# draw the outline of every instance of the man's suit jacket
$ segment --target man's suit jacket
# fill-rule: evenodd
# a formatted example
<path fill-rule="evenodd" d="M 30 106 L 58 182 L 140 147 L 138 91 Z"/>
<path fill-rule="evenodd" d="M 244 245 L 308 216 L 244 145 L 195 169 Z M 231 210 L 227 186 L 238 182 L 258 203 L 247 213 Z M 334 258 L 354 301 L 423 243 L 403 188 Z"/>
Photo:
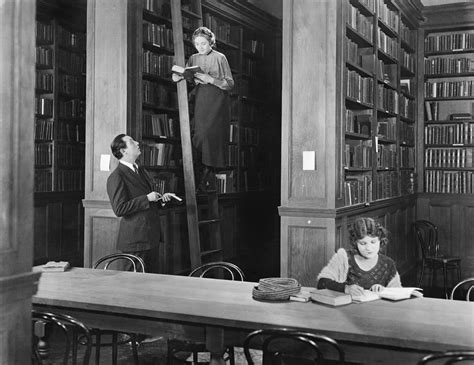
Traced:
<path fill-rule="evenodd" d="M 151 179 L 145 170 L 139 167 L 139 172 L 138 174 L 120 162 L 117 167 L 109 176 L 107 182 L 107 192 L 114 212 L 118 217 L 122 217 L 120 224 L 117 245 L 118 249 L 124 251 L 138 251 L 148 249 L 159 244 L 160 238 L 160 221 L 158 204 L 153 202 L 149 202 L 146 195 L 153 191 Z"/>

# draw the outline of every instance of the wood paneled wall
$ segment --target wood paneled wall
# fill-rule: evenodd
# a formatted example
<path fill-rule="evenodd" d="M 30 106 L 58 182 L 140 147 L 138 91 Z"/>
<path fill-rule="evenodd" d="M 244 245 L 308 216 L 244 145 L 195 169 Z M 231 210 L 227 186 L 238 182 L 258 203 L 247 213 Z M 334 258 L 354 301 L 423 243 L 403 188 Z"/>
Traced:
<path fill-rule="evenodd" d="M 33 150 L 35 67 L 35 0 L 0 0 L 0 41 L 2 52 L 0 59 L 0 128 L 2 132 L 2 153 L 0 157 L 0 303 L 0 364 L 31 364 L 31 296 L 36 292 L 39 275 L 31 272 L 33 257 L 33 170 L 34 154 Z"/>

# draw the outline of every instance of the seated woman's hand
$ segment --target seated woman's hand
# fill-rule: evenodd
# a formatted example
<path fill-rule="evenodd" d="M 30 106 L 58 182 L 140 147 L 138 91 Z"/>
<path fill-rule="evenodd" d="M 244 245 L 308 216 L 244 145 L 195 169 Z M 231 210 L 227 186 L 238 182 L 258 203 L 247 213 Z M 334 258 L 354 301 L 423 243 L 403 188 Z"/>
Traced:
<path fill-rule="evenodd" d="M 214 78 L 207 74 L 203 73 L 196 73 L 195 76 L 195 81 L 196 79 L 200 81 L 196 81 L 203 84 L 211 84 L 214 82 Z"/>
<path fill-rule="evenodd" d="M 358 285 L 354 284 L 352 285 L 346 285 L 344 291 L 346 294 L 350 294 L 352 296 L 359 296 L 364 294 L 364 288 Z"/>
<path fill-rule="evenodd" d="M 371 291 L 376 292 L 381 292 L 385 287 L 382 285 L 378 284 L 374 284 L 370 289 Z"/>

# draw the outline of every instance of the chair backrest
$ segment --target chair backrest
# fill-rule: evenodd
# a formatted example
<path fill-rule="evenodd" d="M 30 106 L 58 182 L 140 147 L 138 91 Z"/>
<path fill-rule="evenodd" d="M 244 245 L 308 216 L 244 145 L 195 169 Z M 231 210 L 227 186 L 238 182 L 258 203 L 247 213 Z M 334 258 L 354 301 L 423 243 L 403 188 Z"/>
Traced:
<path fill-rule="evenodd" d="M 474 289 L 474 277 L 470 277 L 470 278 L 465 279 L 456 284 L 452 290 L 450 295 L 450 299 L 453 300 L 457 291 L 461 292 L 462 290 L 466 290 L 466 294 L 465 299 L 466 301 L 470 301 L 471 293 Z"/>
<path fill-rule="evenodd" d="M 145 273 L 145 265 L 142 258 L 132 254 L 120 253 L 115 253 L 108 255 L 104 256 L 97 260 L 93 266 L 94 269 L 100 268 L 101 265 L 103 265 L 103 269 L 105 270 L 109 269 L 109 265 L 114 262 L 120 261 L 124 261 L 130 263 L 133 272 L 140 272 Z"/>
<path fill-rule="evenodd" d="M 243 345 L 244 353 L 248 364 L 253 365 L 254 361 L 252 357 L 250 349 L 258 348 L 262 350 L 262 364 L 296 364 L 300 365 L 311 364 L 318 364 L 330 358 L 343 365 L 345 356 L 344 352 L 335 340 L 326 336 L 303 332 L 283 328 L 281 329 L 271 329 L 257 330 L 247 335 Z"/>
<path fill-rule="evenodd" d="M 79 321 L 69 315 L 32 310 L 32 314 L 33 330 L 34 334 L 37 339 L 33 343 L 33 354 L 37 364 L 43 365 L 42 355 L 48 348 L 44 340 L 46 323 L 57 327 L 64 340 L 61 344 L 61 348 L 64 350 L 63 355 L 63 365 L 67 364 L 71 353 L 72 355 L 72 363 L 77 364 L 77 348 L 78 336 L 81 336 L 81 344 L 85 345 L 85 350 L 83 356 L 83 365 L 89 364 L 91 354 L 92 342 L 89 328 Z"/>
<path fill-rule="evenodd" d="M 439 247 L 438 236 L 438 229 L 436 225 L 429 221 L 425 220 L 418 220 L 413 223 L 413 226 L 421 252 L 422 258 L 430 257 L 434 257 L 438 256 Z"/>
<path fill-rule="evenodd" d="M 473 364 L 474 356 L 474 350 L 462 350 L 458 351 L 449 351 L 442 353 L 436 353 L 428 355 L 422 358 L 417 364 L 420 365 L 424 365 L 428 364 L 433 365 L 437 365 L 446 364 L 444 365 L 453 364 Z"/>
<path fill-rule="evenodd" d="M 236 265 L 232 263 L 220 261 L 221 262 L 213 262 L 204 264 L 192 270 L 189 276 L 198 277 L 209 277 L 210 274 L 222 274 L 227 277 L 231 280 L 244 281 L 245 277 L 243 271 Z"/>

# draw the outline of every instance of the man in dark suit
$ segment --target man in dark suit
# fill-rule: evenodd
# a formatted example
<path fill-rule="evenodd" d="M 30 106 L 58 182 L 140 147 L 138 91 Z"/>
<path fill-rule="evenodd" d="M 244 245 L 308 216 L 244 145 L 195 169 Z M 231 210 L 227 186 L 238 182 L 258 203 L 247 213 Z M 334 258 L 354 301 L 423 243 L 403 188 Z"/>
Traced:
<path fill-rule="evenodd" d="M 122 217 L 119 228 L 117 248 L 123 252 L 139 256 L 144 260 L 147 272 L 159 273 L 157 252 L 160 240 L 160 233 L 159 200 L 163 204 L 171 200 L 174 194 L 170 193 L 160 194 L 152 189 L 152 180 L 146 171 L 137 165 L 136 161 L 141 153 L 139 143 L 129 136 L 124 134 L 118 134 L 111 143 L 112 154 L 120 161 L 117 167 L 110 175 L 107 181 L 107 191 L 113 211 L 118 217 Z"/>

